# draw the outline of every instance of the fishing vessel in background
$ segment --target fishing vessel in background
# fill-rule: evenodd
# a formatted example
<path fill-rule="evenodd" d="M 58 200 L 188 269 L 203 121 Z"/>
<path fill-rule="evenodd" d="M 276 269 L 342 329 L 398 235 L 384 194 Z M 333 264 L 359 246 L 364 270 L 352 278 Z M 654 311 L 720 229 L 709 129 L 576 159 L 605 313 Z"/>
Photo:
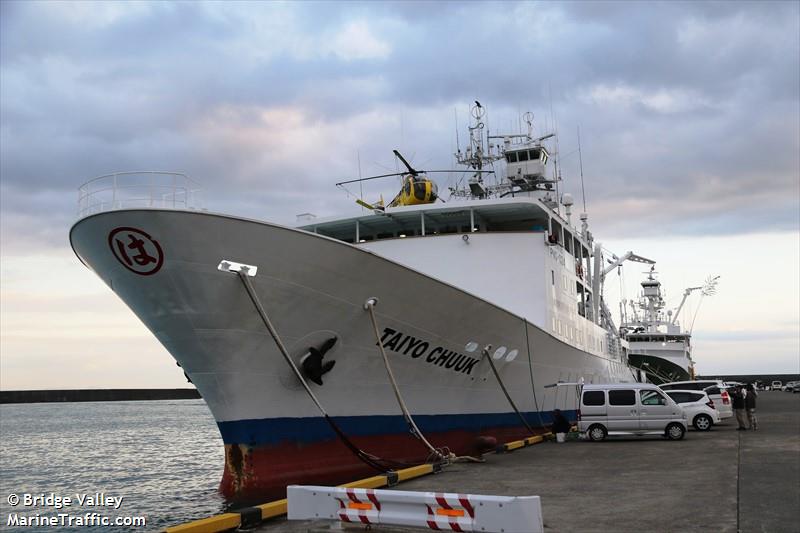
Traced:
<path fill-rule="evenodd" d="M 630 346 L 628 358 L 631 365 L 641 370 L 650 382 L 657 384 L 695 379 L 694 362 L 692 358 L 691 329 L 683 330 L 678 319 L 688 297 L 695 291 L 700 291 L 702 296 L 715 295 L 718 276 L 708 278 L 703 285 L 685 289 L 681 302 L 676 309 L 667 309 L 660 281 L 656 279 L 654 267 L 651 267 L 649 274 L 641 284 L 642 290 L 639 299 L 621 302 L 621 325 L 620 330 Z M 626 304 L 630 304 L 631 315 L 628 315 Z"/>
<path fill-rule="evenodd" d="M 445 203 L 427 172 L 415 169 L 396 153 L 408 169 L 400 173 L 402 191 L 387 205 L 359 200 L 368 210 L 357 215 L 329 218 L 301 215 L 297 228 L 203 210 L 196 184 L 184 175 L 169 173 L 119 173 L 94 179 L 79 189 L 79 219 L 69 233 L 75 254 L 119 296 L 173 356 L 209 406 L 225 443 L 226 463 L 220 490 L 227 496 L 254 495 L 278 496 L 292 483 L 332 484 L 348 481 L 376 469 L 463 454 L 478 454 L 493 440 L 521 438 L 547 423 L 553 407 L 575 417 L 575 399 L 562 387 L 546 388 L 556 382 L 634 382 L 643 376 L 627 364 L 628 341 L 620 336 L 602 297 L 604 276 L 624 260 L 649 262 L 630 253 L 606 265 L 601 246 L 589 230 L 586 212 L 573 221 L 571 194 L 561 192 L 556 150 L 547 147 L 553 135 L 533 136 L 532 116 L 526 113 L 527 133 L 489 135 L 483 128 L 484 108 L 475 102 L 468 148 L 455 154 L 463 177 Z"/>

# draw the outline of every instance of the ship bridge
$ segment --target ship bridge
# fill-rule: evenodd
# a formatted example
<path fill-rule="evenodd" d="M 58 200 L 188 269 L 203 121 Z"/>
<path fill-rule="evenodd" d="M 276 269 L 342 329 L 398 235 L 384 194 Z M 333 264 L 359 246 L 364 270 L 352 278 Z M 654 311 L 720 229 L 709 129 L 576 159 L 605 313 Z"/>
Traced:
<path fill-rule="evenodd" d="M 554 180 L 550 180 L 545 177 L 546 167 L 549 155 L 545 147 L 541 146 L 524 146 L 517 148 L 506 148 L 504 154 L 507 166 L 506 167 L 507 179 L 513 184 L 524 190 L 534 190 L 538 189 L 553 190 Z"/>

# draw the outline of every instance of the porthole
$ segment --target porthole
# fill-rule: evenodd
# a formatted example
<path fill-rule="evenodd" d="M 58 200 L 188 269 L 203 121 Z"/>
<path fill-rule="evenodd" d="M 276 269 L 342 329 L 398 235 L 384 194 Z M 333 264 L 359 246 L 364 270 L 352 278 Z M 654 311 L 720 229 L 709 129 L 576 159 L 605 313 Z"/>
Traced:
<path fill-rule="evenodd" d="M 497 348 L 493 355 L 493 359 L 497 360 L 503 357 L 508 349 L 504 346 L 500 346 L 502 347 Z"/>
<path fill-rule="evenodd" d="M 506 357 L 506 361 L 509 362 L 513 361 L 517 356 L 519 352 L 517 349 L 513 349 L 508 353 Z"/>
<path fill-rule="evenodd" d="M 478 347 L 478 343 L 471 341 L 472 342 L 468 342 L 465 346 L 465 351 L 471 353 L 477 350 Z"/>

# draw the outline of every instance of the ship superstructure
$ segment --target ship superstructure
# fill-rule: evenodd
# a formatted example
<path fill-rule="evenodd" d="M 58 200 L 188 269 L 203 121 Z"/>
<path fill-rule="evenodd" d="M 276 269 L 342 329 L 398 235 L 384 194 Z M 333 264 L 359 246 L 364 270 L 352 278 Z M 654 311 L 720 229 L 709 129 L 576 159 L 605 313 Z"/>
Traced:
<path fill-rule="evenodd" d="M 619 336 L 600 296 L 604 272 L 602 248 L 595 245 L 586 214 L 580 213 L 581 227 L 574 227 L 572 220 L 573 197 L 567 193 L 559 195 L 557 169 L 544 142 L 554 134 L 533 137 L 530 112 L 525 114 L 527 134 L 485 135 L 482 121 L 484 108 L 475 102 L 469 147 L 455 154 L 457 161 L 466 167 L 464 187 L 450 187 L 450 199 L 445 203 L 430 202 L 377 209 L 359 216 L 320 219 L 308 214 L 302 215 L 299 228 L 345 242 L 373 252 L 460 288 L 514 313 L 568 344 L 589 353 L 609 358 L 624 367 L 625 355 Z"/>
<path fill-rule="evenodd" d="M 676 309 L 667 309 L 661 283 L 656 277 L 655 267 L 651 267 L 646 279 L 641 282 L 642 289 L 638 299 L 621 301 L 622 326 L 620 330 L 630 346 L 629 361 L 632 365 L 642 370 L 650 381 L 656 383 L 690 380 L 695 378 L 694 363 L 692 355 L 691 331 L 683 329 L 678 318 L 688 297 L 695 291 L 701 291 L 703 296 L 715 294 L 718 276 L 709 278 L 702 286 L 690 287 L 685 290 L 681 301 Z M 630 314 L 626 313 L 628 303 L 630 307 Z"/>
<path fill-rule="evenodd" d="M 465 182 L 443 203 L 433 182 L 404 160 L 403 189 L 387 206 L 358 201 L 370 210 L 359 215 L 324 219 L 304 214 L 295 228 L 206 211 L 195 203 L 196 192 L 180 174 L 116 174 L 98 179 L 81 189 L 81 219 L 71 228 L 71 242 L 78 257 L 109 285 L 164 345 L 202 395 L 218 423 L 227 452 L 221 490 L 228 496 L 256 493 L 279 495 L 289 483 L 339 483 L 367 473 L 378 465 L 416 463 L 431 457 L 432 447 L 457 454 L 476 453 L 486 437 L 519 438 L 547 422 L 553 407 L 575 414 L 575 398 L 545 386 L 559 382 L 632 382 L 639 376 L 627 365 L 627 342 L 619 336 L 602 297 L 602 281 L 607 272 L 601 247 L 588 229 L 588 217 L 582 212 L 578 228 L 572 223 L 572 197 L 559 191 L 559 177 L 553 165 L 557 154 L 544 144 L 551 137 L 526 134 L 490 136 L 483 134 L 482 107 L 475 102 L 468 149 L 456 154 Z M 146 195 L 131 194 L 124 184 L 135 177 Z M 615 262 L 637 257 L 629 253 Z"/>

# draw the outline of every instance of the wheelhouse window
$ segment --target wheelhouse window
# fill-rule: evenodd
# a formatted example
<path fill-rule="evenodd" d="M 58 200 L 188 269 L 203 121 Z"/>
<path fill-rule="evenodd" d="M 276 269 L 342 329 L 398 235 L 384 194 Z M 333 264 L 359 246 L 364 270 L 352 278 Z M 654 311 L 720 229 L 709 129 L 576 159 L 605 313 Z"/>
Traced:
<path fill-rule="evenodd" d="M 528 160 L 528 152 L 526 151 L 522 151 L 518 152 L 518 160 L 519 162 L 523 162 Z"/>
<path fill-rule="evenodd" d="M 551 242 L 556 243 L 563 243 L 562 233 L 562 229 L 559 223 L 551 218 L 551 231 L 550 235 L 551 239 Z"/>
<path fill-rule="evenodd" d="M 570 232 L 566 230 L 564 230 L 564 247 L 567 252 L 571 254 L 573 253 L 573 238 Z"/>
<path fill-rule="evenodd" d="M 512 163 L 516 163 L 518 159 L 517 156 L 517 152 L 506 152 L 506 158 L 507 162 Z"/>

